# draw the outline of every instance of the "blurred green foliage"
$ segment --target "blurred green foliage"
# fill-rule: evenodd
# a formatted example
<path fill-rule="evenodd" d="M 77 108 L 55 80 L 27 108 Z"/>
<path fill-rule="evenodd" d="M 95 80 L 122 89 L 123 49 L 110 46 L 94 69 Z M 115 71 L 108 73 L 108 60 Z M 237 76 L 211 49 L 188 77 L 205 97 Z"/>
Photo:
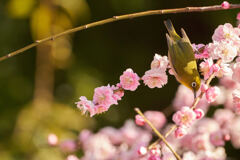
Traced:
<path fill-rule="evenodd" d="M 166 31 L 162 21 L 170 17 L 178 31 L 182 26 L 193 43 L 208 43 L 216 27 L 227 22 L 236 24 L 236 15 L 240 10 L 232 10 L 230 11 L 222 11 L 199 13 L 187 13 L 151 16 L 116 22 L 79 32 L 73 35 L 59 39 L 55 44 L 55 52 L 53 53 L 54 67 L 53 101 L 50 107 L 35 108 L 33 101 L 36 88 L 35 80 L 36 68 L 36 48 L 29 50 L 22 54 L 0 63 L 0 160 L 46 159 L 61 160 L 62 156 L 57 150 L 46 148 L 46 135 L 51 132 L 55 132 L 61 139 L 75 137 L 82 128 L 89 127 L 96 130 L 104 126 L 111 125 L 117 127 L 121 126 L 125 120 L 134 116 L 133 108 L 137 106 L 144 110 L 162 110 L 171 103 L 178 85 L 174 77 L 169 77 L 169 82 L 163 89 L 150 89 L 141 84 L 136 92 L 126 92 L 124 97 L 118 106 L 113 106 L 108 112 L 90 119 L 82 116 L 75 106 L 79 96 L 84 95 L 91 99 L 95 87 L 109 84 L 115 84 L 119 81 L 119 77 L 125 69 L 131 68 L 140 75 L 150 68 L 150 63 L 155 53 L 167 55 L 167 48 L 165 36 Z M 214 0 L 210 1 L 202 0 L 129 0 L 0 0 L 0 56 L 29 44 L 36 39 L 43 38 L 53 33 L 59 32 L 72 27 L 107 18 L 117 15 L 155 9 L 177 8 L 189 6 L 199 6 L 220 4 L 222 1 Z M 233 156 L 238 151 L 227 150 Z M 230 3 L 239 3 L 239 0 L 231 0 Z"/>

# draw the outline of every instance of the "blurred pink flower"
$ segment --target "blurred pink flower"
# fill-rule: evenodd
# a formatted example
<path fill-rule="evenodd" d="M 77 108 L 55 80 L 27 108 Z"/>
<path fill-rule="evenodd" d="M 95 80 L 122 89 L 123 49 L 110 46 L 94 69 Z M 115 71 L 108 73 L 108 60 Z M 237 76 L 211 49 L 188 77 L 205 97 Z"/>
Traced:
<path fill-rule="evenodd" d="M 202 85 L 201 83 L 201 89 L 200 87 L 202 93 L 203 91 L 205 93 L 207 91 L 208 87 L 208 85 L 207 85 L 203 83 Z"/>
<path fill-rule="evenodd" d="M 227 109 L 218 109 L 214 112 L 214 116 L 213 116 L 215 120 L 219 123 L 219 125 L 223 127 L 225 125 L 228 123 L 232 123 L 231 122 L 235 116 L 233 112 L 231 110 Z"/>
<path fill-rule="evenodd" d="M 217 95 L 218 97 L 220 93 L 220 89 L 219 88 L 215 86 L 216 87 L 211 87 L 207 90 L 205 94 L 206 94 L 206 98 L 209 104 L 210 103 L 211 103 L 215 101 L 217 97 Z"/>
<path fill-rule="evenodd" d="M 95 107 L 93 102 L 88 100 L 87 99 L 85 96 L 81 96 L 79 99 L 81 100 L 78 102 L 76 102 L 77 106 L 77 108 L 79 108 L 84 115 L 87 111 L 91 114 L 89 115 L 92 116 L 95 114 L 94 106 Z"/>
<path fill-rule="evenodd" d="M 169 63 L 168 58 L 167 56 L 163 56 L 156 54 L 155 53 L 154 59 L 151 63 L 151 69 L 159 69 L 165 72 L 167 68 Z"/>
<path fill-rule="evenodd" d="M 232 78 L 232 79 L 239 83 L 240 83 L 240 62 L 238 62 L 236 63 L 232 66 L 233 71 Z"/>
<path fill-rule="evenodd" d="M 174 133 L 175 133 L 175 137 L 177 138 L 181 138 L 187 134 L 187 129 L 184 127 L 181 126 L 177 128 Z"/>
<path fill-rule="evenodd" d="M 204 115 L 204 111 L 202 109 L 198 108 L 194 109 L 194 111 L 196 115 L 196 119 L 201 119 Z"/>
<path fill-rule="evenodd" d="M 237 116 L 236 119 L 235 117 L 231 123 L 231 133 L 230 131 L 231 135 L 231 141 L 233 146 L 238 149 L 240 148 L 240 116 Z"/>
<path fill-rule="evenodd" d="M 234 108 L 237 113 L 240 114 L 240 89 L 235 89 L 232 94 L 233 98 L 234 107 L 236 108 Z"/>
<path fill-rule="evenodd" d="M 59 146 L 62 152 L 68 153 L 72 153 L 76 151 L 77 149 L 77 145 L 75 141 L 71 140 L 66 140 L 62 142 L 61 142 Z"/>
<path fill-rule="evenodd" d="M 215 146 L 224 146 L 225 145 L 224 136 L 222 132 L 221 131 L 217 131 L 210 134 L 210 142 Z"/>
<path fill-rule="evenodd" d="M 176 112 L 173 116 L 173 120 L 176 124 L 180 126 L 184 126 L 188 127 L 192 125 L 192 124 L 196 119 L 196 113 L 190 108 L 187 106 L 185 106 L 181 108 L 181 110 Z"/>
<path fill-rule="evenodd" d="M 92 134 L 93 133 L 89 130 L 85 129 L 81 131 L 78 136 L 78 139 L 81 144 L 83 144 L 86 139 L 87 141 L 88 137 L 89 139 L 90 137 Z"/>
<path fill-rule="evenodd" d="M 221 7 L 224 9 L 229 9 L 230 7 L 230 6 L 229 2 L 225 1 L 221 4 Z"/>
<path fill-rule="evenodd" d="M 121 144 L 123 142 L 123 138 L 121 132 L 118 130 L 112 127 L 105 127 L 98 132 L 105 135 L 108 137 L 112 144 L 117 145 Z"/>
<path fill-rule="evenodd" d="M 236 19 L 239 21 L 240 19 L 240 11 L 237 15 Z"/>
<path fill-rule="evenodd" d="M 153 87 L 162 88 L 166 83 L 167 85 L 168 78 L 165 71 L 163 71 L 159 69 L 153 69 L 146 71 L 144 76 L 142 77 L 142 81 L 143 80 L 145 85 L 146 85 L 150 88 L 155 88 Z"/>
<path fill-rule="evenodd" d="M 66 159 L 67 160 L 79 160 L 79 158 L 77 156 L 73 155 L 68 155 Z"/>
<path fill-rule="evenodd" d="M 128 90 L 135 91 L 140 84 L 139 81 L 140 79 L 137 74 L 133 72 L 133 70 L 129 68 L 130 69 L 128 69 L 122 73 L 124 74 L 120 76 L 120 83 L 123 89 Z"/>
<path fill-rule="evenodd" d="M 159 129 L 163 128 L 167 121 L 166 117 L 165 116 L 162 112 L 156 111 L 146 111 L 144 114 L 149 121 L 157 128 L 155 129 L 161 130 Z"/>
<path fill-rule="evenodd" d="M 58 137 L 54 134 L 52 133 L 48 135 L 48 143 L 50 146 L 54 146 L 58 145 Z"/>
<path fill-rule="evenodd" d="M 102 86 L 100 87 L 95 88 L 94 93 L 93 100 L 94 104 L 102 105 L 103 106 L 107 106 L 103 108 L 106 108 L 113 104 L 117 104 L 117 102 L 113 97 L 113 91 L 110 86 Z"/>
<path fill-rule="evenodd" d="M 140 126 L 141 126 L 145 125 L 145 121 L 142 116 L 138 115 L 136 115 L 135 118 L 135 123 Z"/>
<path fill-rule="evenodd" d="M 146 155 L 148 151 L 146 147 L 142 146 L 138 149 L 138 154 L 141 156 Z"/>

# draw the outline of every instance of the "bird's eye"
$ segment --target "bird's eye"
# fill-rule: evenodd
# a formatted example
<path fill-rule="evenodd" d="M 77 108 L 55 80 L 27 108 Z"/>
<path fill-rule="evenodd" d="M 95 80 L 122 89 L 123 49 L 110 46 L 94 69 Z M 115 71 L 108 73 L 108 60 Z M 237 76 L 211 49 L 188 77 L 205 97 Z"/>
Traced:
<path fill-rule="evenodd" d="M 191 84 L 194 89 L 196 86 L 196 82 L 192 82 L 192 84 Z"/>

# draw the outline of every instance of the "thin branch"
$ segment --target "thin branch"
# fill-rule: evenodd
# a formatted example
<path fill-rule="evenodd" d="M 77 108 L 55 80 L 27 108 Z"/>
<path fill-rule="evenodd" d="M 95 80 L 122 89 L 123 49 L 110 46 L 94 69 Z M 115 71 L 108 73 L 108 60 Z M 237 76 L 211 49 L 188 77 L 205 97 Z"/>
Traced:
<path fill-rule="evenodd" d="M 140 110 L 139 108 L 135 108 L 135 110 L 141 117 L 142 115 L 142 117 L 146 123 L 150 126 L 155 133 L 166 145 L 171 151 L 173 153 L 177 160 L 181 160 L 181 158 L 175 151 L 167 141 L 165 138 L 154 126 L 144 115 Z"/>
<path fill-rule="evenodd" d="M 106 19 L 91 23 L 84 25 L 71 29 L 65 31 L 48 37 L 37 41 L 18 50 L 12 52 L 4 56 L 0 57 L 0 62 L 14 56 L 24 52 L 45 42 L 51 41 L 63 36 L 66 35 L 83 30 L 84 30 L 109 23 L 122 20 L 131 19 L 139 17 L 154 15 L 170 14 L 177 13 L 199 12 L 213 11 L 222 10 L 226 10 L 222 8 L 221 5 L 214 5 L 214 6 L 194 7 L 190 7 L 171 9 L 153 10 L 135 13 L 122 15 L 118 16 L 114 16 L 111 18 Z M 231 4 L 229 8 L 230 9 L 235 9 L 240 8 L 240 4 Z"/>
<path fill-rule="evenodd" d="M 204 94 L 204 92 L 201 92 L 199 96 L 196 98 L 195 99 L 191 107 L 191 109 L 195 109 L 197 105 L 201 99 Z M 177 125 L 173 125 L 166 133 L 164 136 L 164 138 L 167 138 L 177 127 Z M 205 84 L 208 86 L 209 86 L 212 80 L 215 76 L 214 72 L 208 79 Z M 161 138 L 157 140 L 151 144 L 148 148 L 150 149 L 161 142 Z M 215 63 L 219 65 L 220 65 L 220 64 L 222 60 L 220 59 Z"/>

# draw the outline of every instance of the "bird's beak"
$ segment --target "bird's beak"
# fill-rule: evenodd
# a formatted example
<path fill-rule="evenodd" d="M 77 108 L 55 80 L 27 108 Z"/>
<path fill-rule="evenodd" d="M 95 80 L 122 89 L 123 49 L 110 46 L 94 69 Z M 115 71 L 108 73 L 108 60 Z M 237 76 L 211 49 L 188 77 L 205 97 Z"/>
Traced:
<path fill-rule="evenodd" d="M 194 99 L 196 99 L 196 91 L 193 91 L 194 95 Z"/>

